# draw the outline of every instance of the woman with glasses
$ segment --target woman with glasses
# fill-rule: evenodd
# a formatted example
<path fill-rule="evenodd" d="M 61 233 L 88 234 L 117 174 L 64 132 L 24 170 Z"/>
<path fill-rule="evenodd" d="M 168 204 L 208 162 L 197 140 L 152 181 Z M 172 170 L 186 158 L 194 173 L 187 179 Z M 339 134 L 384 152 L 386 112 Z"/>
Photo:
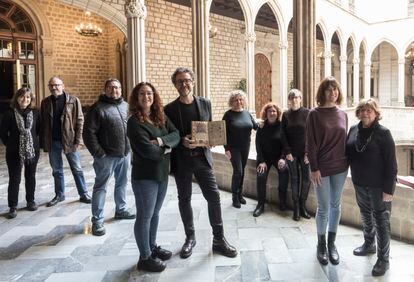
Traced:
<path fill-rule="evenodd" d="M 127 127 L 127 133 L 133 153 L 131 177 L 132 186 L 135 197 L 137 213 L 134 228 L 135 239 L 140 252 L 140 256 L 137 267 L 140 270 L 155 272 L 160 272 L 164 270 L 166 266 L 164 261 L 170 259 L 173 254 L 171 252 L 162 248 L 156 244 L 156 240 L 159 218 L 159 213 L 167 191 L 170 157 L 171 148 L 177 146 L 180 140 L 178 131 L 165 115 L 163 109 L 160 96 L 155 88 L 151 83 L 145 82 L 140 82 L 132 91 L 129 101 L 129 106 L 130 116 Z"/>
<path fill-rule="evenodd" d="M 308 195 L 310 185 L 310 181 L 309 177 L 310 173 L 308 159 L 304 152 L 305 148 L 305 132 L 306 122 L 309 112 L 309 110 L 301 106 L 302 98 L 302 93 L 297 89 L 291 89 L 288 95 L 288 101 L 289 109 L 283 113 L 282 120 L 282 132 L 284 149 L 291 179 L 293 210 L 293 218 L 295 221 L 299 221 L 301 216 L 309 220 L 310 216 L 306 209 L 306 202 Z M 286 195 L 284 195 L 284 201 L 286 201 Z"/>
<path fill-rule="evenodd" d="M 24 171 L 26 194 L 27 210 L 32 211 L 38 210 L 34 198 L 36 182 L 35 177 L 40 148 L 39 142 L 40 120 L 40 116 L 38 111 L 32 107 L 35 96 L 29 88 L 23 87 L 18 90 L 13 97 L 11 103 L 11 109 L 4 114 L 0 127 L 0 136 L 3 143 L 6 147 L 6 161 L 9 174 L 8 197 L 8 205 L 10 209 L 8 214 L 8 218 L 15 218 L 17 215 L 18 195 L 22 169 L 24 166 Z"/>
<path fill-rule="evenodd" d="M 226 156 L 231 162 L 233 170 L 231 186 L 233 196 L 232 197 L 233 206 L 236 208 L 241 208 L 241 204 L 247 204 L 242 194 L 243 190 L 244 173 L 249 153 L 251 133 L 252 129 L 256 130 L 258 125 L 248 110 L 245 109 L 246 103 L 246 96 L 244 92 L 240 90 L 236 90 L 230 93 L 228 103 L 230 109 L 226 111 L 222 119 L 226 121 L 226 125 L 227 143 L 224 147 Z"/>
<path fill-rule="evenodd" d="M 395 188 L 397 172 L 397 164 L 395 150 L 395 144 L 390 131 L 379 123 L 381 116 L 380 109 L 375 99 L 361 100 L 356 109 L 356 116 L 361 122 L 351 127 L 348 135 L 346 148 L 352 175 L 352 181 L 354 185 L 356 194 L 356 199 L 360 210 L 362 222 L 364 239 L 364 243 L 353 251 L 354 255 L 359 256 L 365 256 L 377 252 L 378 259 L 372 270 L 372 276 L 383 276 L 389 267 L 390 237 L 390 225 L 391 205 Z M 375 237 L 377 240 L 377 246 L 375 246 Z"/>
<path fill-rule="evenodd" d="M 309 161 L 311 172 L 311 180 L 315 187 L 317 202 L 316 222 L 318 239 L 317 252 L 317 259 L 323 265 L 328 264 L 328 252 L 330 262 L 336 266 L 339 262 L 339 255 L 335 243 L 336 235 L 341 213 L 341 197 L 348 169 L 348 164 L 345 149 L 348 121 L 347 114 L 337 106 L 341 104 L 343 97 L 342 91 L 339 84 L 335 78 L 331 76 L 324 79 L 320 84 L 317 92 L 316 99 L 318 106 L 310 111 L 307 119 L 306 128 L 306 146 L 305 151 Z M 328 228 L 328 241 L 326 245 L 326 232 Z"/>

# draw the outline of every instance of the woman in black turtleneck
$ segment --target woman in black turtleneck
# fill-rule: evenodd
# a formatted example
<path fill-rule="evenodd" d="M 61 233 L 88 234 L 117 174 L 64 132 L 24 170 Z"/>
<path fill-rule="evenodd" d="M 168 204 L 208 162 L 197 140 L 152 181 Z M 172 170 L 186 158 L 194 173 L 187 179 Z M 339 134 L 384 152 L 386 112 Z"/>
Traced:
<path fill-rule="evenodd" d="M 8 168 L 9 175 L 8 198 L 8 205 L 10 209 L 8 214 L 8 218 L 13 218 L 17 216 L 17 211 L 19 187 L 21 179 L 21 172 L 24 165 L 25 171 L 25 180 L 27 208 L 30 212 L 38 209 L 34 200 L 34 195 L 36 183 L 35 178 L 36 169 L 40 151 L 39 141 L 40 119 L 39 112 L 31 107 L 34 96 L 30 89 L 23 87 L 16 92 L 11 101 L 11 109 L 4 114 L 0 127 L 0 136 L 3 143 L 6 147 L 6 161 Z"/>
<path fill-rule="evenodd" d="M 263 127 L 258 129 L 256 136 L 257 166 L 257 188 L 258 204 L 253 213 L 254 218 L 260 216 L 264 211 L 264 207 L 266 199 L 266 184 L 269 171 L 272 165 L 278 170 L 279 182 L 279 197 L 286 194 L 288 183 L 288 178 L 289 176 L 286 163 L 283 157 L 283 150 L 281 134 L 281 115 L 282 113 L 279 107 L 273 103 L 268 103 L 262 108 L 261 117 L 264 122 Z"/>
<path fill-rule="evenodd" d="M 377 252 L 378 259 L 372 270 L 372 276 L 383 276 L 389 267 L 390 235 L 390 224 L 391 204 L 395 187 L 397 172 L 397 165 L 395 151 L 395 144 L 390 131 L 378 122 L 381 118 L 379 106 L 374 99 L 368 99 L 360 102 L 356 109 L 356 115 L 360 122 L 350 128 L 347 139 L 346 150 L 352 174 L 352 181 L 355 187 L 357 204 L 359 205 L 362 221 L 364 240 L 364 244 L 354 250 L 354 255 L 363 256 Z M 375 236 L 377 241 L 377 248 L 375 245 Z"/>

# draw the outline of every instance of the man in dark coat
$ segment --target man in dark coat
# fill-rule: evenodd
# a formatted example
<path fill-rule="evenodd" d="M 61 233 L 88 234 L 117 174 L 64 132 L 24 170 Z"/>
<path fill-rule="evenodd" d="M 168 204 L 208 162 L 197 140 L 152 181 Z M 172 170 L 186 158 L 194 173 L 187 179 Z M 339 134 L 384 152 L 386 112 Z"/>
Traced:
<path fill-rule="evenodd" d="M 171 160 L 171 171 L 174 175 L 178 192 L 179 208 L 186 235 L 186 239 L 179 255 L 183 258 L 191 256 L 192 250 L 196 243 L 192 208 L 191 204 L 192 186 L 192 176 L 194 175 L 198 182 L 204 196 L 208 203 L 209 220 L 213 230 L 213 251 L 228 257 L 233 257 L 237 256 L 237 250 L 226 241 L 224 235 L 220 201 L 220 196 L 213 170 L 213 161 L 211 152 L 208 147 L 196 147 L 191 139 L 191 121 L 211 121 L 211 104 L 209 100 L 193 95 L 194 79 L 194 74 L 190 69 L 181 67 L 176 69 L 172 76 L 172 82 L 179 93 L 179 97 L 164 108 L 165 112 L 180 133 L 181 140 L 179 145 L 172 151 Z"/>

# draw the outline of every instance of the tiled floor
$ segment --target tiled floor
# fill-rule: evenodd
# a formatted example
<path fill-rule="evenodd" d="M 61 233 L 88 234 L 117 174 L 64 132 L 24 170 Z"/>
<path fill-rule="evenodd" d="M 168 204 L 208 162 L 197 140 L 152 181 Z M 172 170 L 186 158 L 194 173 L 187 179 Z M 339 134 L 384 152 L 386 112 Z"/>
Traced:
<path fill-rule="evenodd" d="M 279 212 L 270 206 L 260 218 L 251 217 L 257 201 L 251 200 L 240 209 L 231 208 L 231 195 L 226 192 L 221 192 L 223 215 L 227 239 L 239 249 L 239 255 L 235 258 L 231 259 L 211 254 L 211 232 L 208 220 L 206 204 L 196 184 L 194 186 L 193 205 L 196 222 L 197 245 L 192 256 L 187 259 L 181 259 L 178 254 L 184 238 L 184 234 L 177 206 L 175 182 L 171 177 L 167 196 L 163 206 L 157 242 L 164 247 L 173 251 L 174 256 L 167 264 L 167 268 L 162 274 L 153 274 L 136 271 L 135 266 L 139 255 L 133 235 L 133 221 L 118 221 L 113 219 L 114 209 L 112 188 L 108 190 L 107 201 L 105 209 L 107 235 L 100 237 L 91 236 L 90 206 L 79 202 L 73 179 L 66 164 L 65 172 L 67 186 L 66 201 L 50 208 L 45 207 L 45 203 L 53 197 L 53 182 L 47 156 L 43 153 L 38 166 L 36 200 L 40 207 L 36 212 L 25 211 L 24 191 L 19 195 L 20 201 L 18 215 L 15 219 L 9 220 L 5 216 L 8 210 L 7 203 L 7 169 L 4 159 L 4 147 L 0 146 L 0 281 L 89 281 L 189 281 L 194 282 L 209 281 L 377 281 L 369 275 L 376 257 L 354 257 L 351 250 L 363 241 L 361 231 L 350 227 L 340 226 L 338 234 L 337 244 L 341 257 L 341 263 L 337 266 L 330 265 L 322 267 L 315 258 L 315 247 L 316 243 L 314 219 L 293 222 L 290 212 Z M 414 246 L 396 241 L 392 241 L 391 252 L 391 270 L 379 281 L 414 281 Z M 93 186 L 94 178 L 91 158 L 87 151 L 82 150 L 82 161 L 89 189 Z M 128 201 L 130 208 L 134 209 L 133 192 L 128 187 Z"/>

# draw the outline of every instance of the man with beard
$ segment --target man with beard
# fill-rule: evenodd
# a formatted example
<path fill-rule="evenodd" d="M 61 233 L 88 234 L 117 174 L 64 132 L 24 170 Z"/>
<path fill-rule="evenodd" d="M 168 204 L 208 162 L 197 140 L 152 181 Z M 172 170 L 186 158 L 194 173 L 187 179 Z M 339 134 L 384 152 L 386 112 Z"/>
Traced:
<path fill-rule="evenodd" d="M 194 73 L 188 68 L 180 67 L 176 69 L 171 78 L 173 83 L 179 94 L 178 98 L 167 105 L 164 110 L 167 115 L 179 131 L 181 139 L 180 144 L 172 151 L 171 158 L 171 171 L 174 175 L 177 187 L 180 213 L 183 223 L 186 236 L 186 240 L 182 247 L 180 254 L 181 258 L 187 258 L 192 255 L 192 251 L 196 243 L 192 206 L 191 207 L 192 184 L 192 177 L 194 175 L 199 184 L 203 194 L 208 203 L 209 220 L 213 230 L 213 243 L 212 247 L 213 251 L 228 257 L 237 257 L 237 250 L 227 242 L 224 236 L 223 224 L 221 212 L 220 199 L 220 195 L 214 174 L 212 169 L 213 165 L 212 153 L 208 147 L 196 147 L 191 139 L 191 121 L 211 121 L 212 117 L 211 112 L 211 105 L 210 101 L 201 97 L 193 95 L 194 79 Z"/>
<path fill-rule="evenodd" d="M 50 78 L 48 85 L 51 95 L 42 100 L 41 105 L 41 122 L 40 143 L 44 151 L 49 153 L 49 159 L 54 180 L 55 196 L 46 206 L 49 207 L 53 206 L 60 202 L 65 200 L 65 186 L 63 168 L 62 152 L 65 154 L 74 178 L 77 190 L 80 197 L 80 202 L 91 204 L 91 199 L 87 192 L 86 183 L 80 161 L 80 155 L 78 151 L 83 144 L 82 135 L 84 119 L 80 101 L 78 98 L 70 95 L 64 91 L 65 87 L 63 81 L 59 78 L 54 76 Z"/>

